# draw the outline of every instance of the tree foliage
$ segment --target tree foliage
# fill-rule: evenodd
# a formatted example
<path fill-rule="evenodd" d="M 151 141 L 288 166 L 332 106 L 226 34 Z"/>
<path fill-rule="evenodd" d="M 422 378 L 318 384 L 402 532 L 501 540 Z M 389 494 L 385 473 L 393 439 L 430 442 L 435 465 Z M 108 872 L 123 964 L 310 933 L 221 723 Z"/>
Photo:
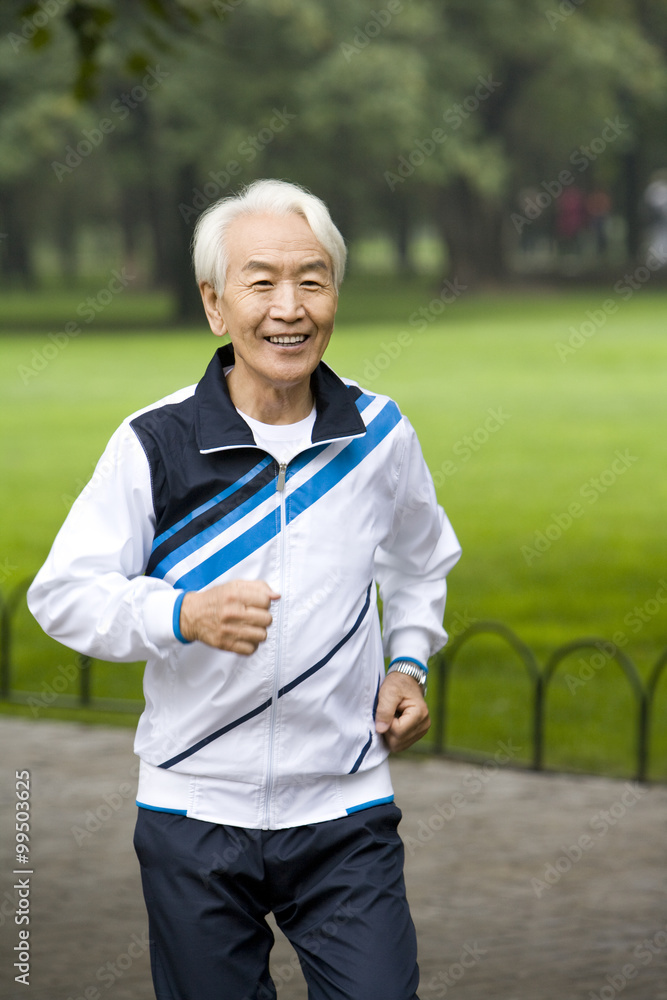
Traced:
<path fill-rule="evenodd" d="M 0 227 L 8 231 L 3 268 L 30 276 L 35 245 L 49 235 L 74 270 L 76 233 L 88 223 L 110 224 L 122 231 L 124 254 L 149 266 L 152 279 L 177 291 L 182 315 L 192 303 L 186 248 L 196 216 L 209 203 L 259 175 L 284 176 L 306 184 L 327 200 L 348 241 L 379 227 L 392 235 L 405 262 L 412 230 L 425 221 L 435 226 L 448 252 L 450 270 L 468 281 L 503 275 L 519 232 L 517 198 L 523 189 L 554 193 L 565 170 L 585 188 L 608 189 L 628 223 L 629 252 L 636 250 L 640 194 L 652 171 L 666 163 L 667 17 L 662 0 L 450 0 L 351 0 L 343 5 L 321 0 L 41 0 L 37 4 L 8 0 L 0 13 L 4 54 L 0 75 L 5 96 L 0 114 Z"/>

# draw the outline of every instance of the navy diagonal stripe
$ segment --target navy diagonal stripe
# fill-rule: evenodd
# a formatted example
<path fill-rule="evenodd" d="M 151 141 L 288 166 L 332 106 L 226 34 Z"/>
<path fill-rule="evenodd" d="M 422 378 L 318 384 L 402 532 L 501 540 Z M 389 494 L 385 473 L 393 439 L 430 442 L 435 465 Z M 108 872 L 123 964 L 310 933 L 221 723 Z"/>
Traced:
<path fill-rule="evenodd" d="M 208 501 L 186 515 L 175 524 L 155 538 L 152 547 L 152 552 L 190 524 L 228 499 L 256 477 L 275 461 L 268 454 L 247 473 L 237 481 Z M 328 445 L 324 444 L 310 447 L 290 463 L 287 474 L 288 480 L 320 454 Z M 169 564 L 165 566 L 163 562 L 159 562 L 160 574 L 153 571 L 148 575 L 164 576 L 171 567 L 199 546 L 191 543 L 202 536 L 196 535 L 185 546 L 174 551 L 180 554 L 179 558 L 169 558 Z M 355 402 L 360 413 L 373 401 L 374 397 L 362 393 Z M 225 530 L 234 520 L 225 520 L 220 522 L 220 530 Z M 202 544 L 209 539 L 204 537 Z M 230 511 L 225 511 L 225 516 Z"/>
<path fill-rule="evenodd" d="M 272 703 L 272 697 L 265 702 L 238 719 L 207 736 L 191 747 L 174 757 L 159 765 L 159 767 L 165 769 L 170 767 L 195 753 L 213 741 L 218 738 L 268 709 Z"/>
<path fill-rule="evenodd" d="M 377 708 L 379 700 L 379 695 L 381 680 L 381 678 L 378 678 L 378 682 L 377 684 L 375 697 L 372 710 L 372 717 L 374 721 L 376 717 Z"/>
<path fill-rule="evenodd" d="M 320 660 L 279 690 L 278 697 L 280 697 L 292 690 L 301 683 L 325 666 L 344 644 L 345 645 L 359 628 L 369 608 L 372 583 L 372 581 L 367 590 L 365 603 L 357 619 L 352 627 L 346 635 Z"/>
<path fill-rule="evenodd" d="M 370 748 L 372 743 L 372 733 L 369 729 L 369 737 L 367 742 L 364 746 L 354 764 L 351 769 L 348 773 L 351 774 L 355 773 L 358 769 L 364 758 L 366 754 Z"/>
<path fill-rule="evenodd" d="M 401 419 L 400 411 L 394 402 L 390 400 L 369 424 L 365 435 L 350 442 L 322 469 L 286 498 L 286 519 L 288 523 L 323 496 L 366 458 L 392 430 Z M 221 576 L 276 536 L 279 530 L 279 510 L 277 509 L 226 546 L 213 554 L 173 583 L 174 588 L 199 590 Z M 302 468 L 328 446 L 321 446 L 316 450 L 311 448 L 295 462 Z M 246 509 L 242 504 L 233 515 L 238 520 Z"/>
<path fill-rule="evenodd" d="M 267 710 L 274 700 L 270 698 L 261 705 L 205 737 L 189 748 L 158 766 L 165 769 L 170 767 L 195 753 L 213 741 Z M 358 629 L 369 607 L 372 581 L 367 590 L 365 604 L 351 629 L 333 648 L 330 652 L 313 666 L 304 672 L 287 685 L 279 690 L 277 697 L 281 697 L 324 666 Z"/>
<path fill-rule="evenodd" d="M 150 575 L 160 578 L 164 577 L 172 567 L 176 565 L 189 555 L 198 550 L 249 514 L 275 493 L 275 475 L 272 475 L 270 480 L 257 492 L 213 523 L 175 549 L 155 566 Z"/>
<path fill-rule="evenodd" d="M 186 515 L 174 525 L 154 539 L 152 551 L 156 549 L 171 537 L 192 521 L 219 504 L 248 483 L 265 468 L 273 462 L 272 457 L 268 455 L 242 477 L 208 501 Z"/>

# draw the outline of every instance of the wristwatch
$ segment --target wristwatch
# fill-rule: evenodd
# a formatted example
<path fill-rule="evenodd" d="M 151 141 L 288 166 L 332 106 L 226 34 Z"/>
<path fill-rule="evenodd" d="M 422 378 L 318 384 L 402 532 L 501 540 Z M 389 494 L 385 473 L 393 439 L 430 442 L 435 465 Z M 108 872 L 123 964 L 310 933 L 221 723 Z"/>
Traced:
<path fill-rule="evenodd" d="M 400 672 L 415 679 L 421 685 L 422 692 L 425 697 L 427 686 L 427 677 L 428 671 L 422 666 L 415 661 L 404 659 L 397 659 L 392 661 L 387 671 L 387 675 L 393 672 Z"/>

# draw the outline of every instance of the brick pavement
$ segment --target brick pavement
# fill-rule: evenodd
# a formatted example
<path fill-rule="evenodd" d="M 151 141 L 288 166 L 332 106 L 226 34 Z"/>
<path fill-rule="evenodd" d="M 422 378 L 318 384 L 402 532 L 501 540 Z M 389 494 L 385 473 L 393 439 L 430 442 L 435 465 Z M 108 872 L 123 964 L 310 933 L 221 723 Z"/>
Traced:
<path fill-rule="evenodd" d="M 401 830 L 406 846 L 406 878 L 420 944 L 421 1000 L 616 1000 L 667 1000 L 667 787 L 639 787 L 631 782 L 520 772 L 506 767 L 511 741 L 482 767 L 448 760 L 409 758 L 392 760 L 397 800 L 404 814 Z M 130 730 L 0 718 L 0 758 L 2 762 L 0 848 L 0 995 L 9 1000 L 153 1000 L 146 943 L 146 921 L 132 839 L 136 769 Z M 33 814 L 30 889 L 31 985 L 15 984 L 12 953 L 20 930 L 14 923 L 13 861 L 14 771 L 30 770 Z M 307 994 L 290 945 L 278 934 L 272 965 L 280 1000 L 305 1000 Z"/>

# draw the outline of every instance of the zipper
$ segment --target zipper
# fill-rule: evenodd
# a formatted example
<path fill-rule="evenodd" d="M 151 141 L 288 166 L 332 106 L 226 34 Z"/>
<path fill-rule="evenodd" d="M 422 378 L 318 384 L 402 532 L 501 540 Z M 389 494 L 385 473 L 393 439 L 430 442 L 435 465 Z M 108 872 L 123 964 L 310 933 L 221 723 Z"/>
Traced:
<path fill-rule="evenodd" d="M 279 473 L 277 481 L 276 488 L 278 492 L 284 492 L 286 472 L 286 463 L 279 463 Z M 281 508 L 281 514 L 282 512 L 282 506 Z M 282 527 L 282 521 L 281 524 Z"/>
<path fill-rule="evenodd" d="M 270 721 L 268 759 L 264 811 L 262 829 L 269 829 L 274 775 L 274 750 L 278 693 L 280 689 L 281 657 L 282 652 L 281 643 L 283 610 L 285 597 L 285 497 L 286 463 L 280 463 L 276 485 L 276 490 L 280 496 L 279 565 L 280 563 L 280 589 L 281 599 L 278 603 L 276 619 L 276 648 Z"/>

